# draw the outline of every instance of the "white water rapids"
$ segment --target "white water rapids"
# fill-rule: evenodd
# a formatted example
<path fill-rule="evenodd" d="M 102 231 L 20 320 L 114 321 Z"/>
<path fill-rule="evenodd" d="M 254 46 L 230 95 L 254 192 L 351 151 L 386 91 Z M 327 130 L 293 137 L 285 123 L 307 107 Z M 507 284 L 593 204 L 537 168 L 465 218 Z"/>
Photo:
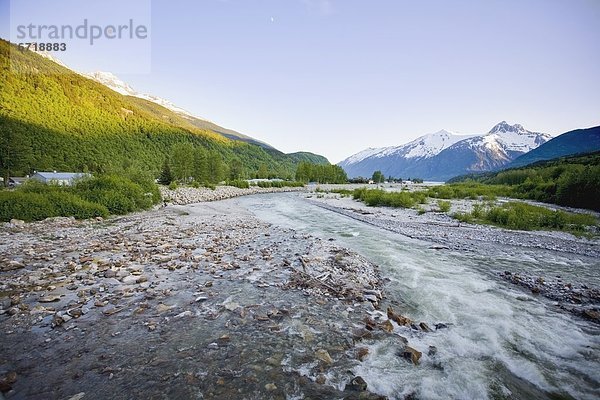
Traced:
<path fill-rule="evenodd" d="M 477 254 L 432 250 L 429 243 L 417 241 L 363 223 L 321 208 L 290 194 L 247 196 L 234 200 L 265 221 L 326 239 L 334 238 L 338 244 L 355 250 L 379 265 L 383 276 L 391 280 L 386 286 L 387 297 L 399 303 L 403 314 L 416 321 L 425 321 L 431 326 L 441 321 L 449 327 L 425 334 L 399 330 L 423 356 L 420 366 L 414 366 L 397 356 L 394 351 L 397 341 L 385 340 L 377 342 L 370 349 L 371 356 L 357 366 L 353 372 L 366 380 L 371 391 L 399 400 L 412 393 L 423 399 L 550 398 L 567 398 L 590 399 L 600 398 L 600 326 L 555 309 L 551 301 L 531 294 L 498 278 L 494 272 L 507 270 L 536 272 L 547 271 L 553 275 L 560 271 L 567 276 L 584 276 L 593 283 L 599 282 L 600 263 L 555 253 L 515 248 L 511 256 L 502 259 L 486 257 L 484 248 Z M 437 353 L 429 355 L 430 346 L 435 346 Z"/>

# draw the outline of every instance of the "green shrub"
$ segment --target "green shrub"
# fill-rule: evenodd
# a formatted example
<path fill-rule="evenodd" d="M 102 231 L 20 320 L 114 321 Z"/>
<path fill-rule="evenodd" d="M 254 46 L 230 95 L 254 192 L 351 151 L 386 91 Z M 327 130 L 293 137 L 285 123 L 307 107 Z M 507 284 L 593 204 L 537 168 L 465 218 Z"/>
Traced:
<path fill-rule="evenodd" d="M 481 204 L 475 204 L 471 213 L 456 213 L 452 216 L 461 221 L 468 222 L 472 220 L 478 220 L 483 222 L 510 229 L 527 230 L 561 230 L 571 232 L 579 232 L 584 231 L 586 226 L 590 226 L 597 225 L 598 222 L 595 217 L 589 214 L 580 214 L 570 213 L 559 210 L 551 210 L 545 207 L 531 205 L 520 202 L 511 202 L 498 206 L 493 206 L 486 208 Z"/>
<path fill-rule="evenodd" d="M 47 195 L 47 199 L 51 202 L 59 216 L 72 216 L 78 219 L 85 219 L 97 217 L 101 217 L 105 218 L 109 215 L 109 211 L 105 206 L 87 201 L 71 193 L 64 191 L 56 191 Z"/>
<path fill-rule="evenodd" d="M 304 187 L 305 184 L 303 182 L 297 181 L 284 181 L 284 186 L 287 187 Z"/>
<path fill-rule="evenodd" d="M 177 182 L 176 181 L 172 181 L 168 186 L 169 189 L 172 190 L 176 190 L 178 186 Z"/>
<path fill-rule="evenodd" d="M 59 215 L 53 204 L 45 195 L 33 192 L 25 192 L 16 190 L 14 191 L 4 191 L 0 192 L 0 220 L 5 221 L 9 221 L 14 218 L 26 221 L 35 221 L 44 219 L 50 217 L 54 217 Z"/>
<path fill-rule="evenodd" d="M 461 222 L 469 223 L 473 221 L 473 219 L 472 214 L 463 212 L 457 212 L 452 215 L 452 217 L 460 221 Z"/>
<path fill-rule="evenodd" d="M 369 206 L 386 206 L 400 208 L 412 208 L 417 202 L 423 204 L 427 198 L 424 194 L 416 192 L 386 192 L 380 189 L 374 189 L 360 188 L 354 190 L 353 195 L 354 199 L 362 201 Z"/>
<path fill-rule="evenodd" d="M 483 217 L 484 213 L 484 205 L 480 203 L 477 203 L 473 205 L 473 208 L 471 212 L 472 217 L 478 219 Z"/>
<path fill-rule="evenodd" d="M 439 200 L 437 203 L 438 207 L 440 212 L 446 213 L 450 211 L 451 207 L 451 202 L 447 201 Z"/>
<path fill-rule="evenodd" d="M 149 197 L 152 204 L 158 204 L 161 200 L 160 190 L 154 180 L 153 176 L 149 173 L 137 170 L 135 171 L 131 171 L 125 176 L 130 180 L 141 187 L 146 197 Z"/>
<path fill-rule="evenodd" d="M 111 214 L 125 214 L 134 211 L 150 208 L 153 203 L 152 195 L 147 195 L 141 186 L 124 177 L 113 175 L 105 175 L 84 180 L 76 184 L 73 192 L 85 200 L 105 206 Z"/>
<path fill-rule="evenodd" d="M 248 182 L 249 181 L 238 179 L 236 180 L 232 180 L 227 182 L 227 185 L 243 189 L 248 189 L 250 186 Z"/>

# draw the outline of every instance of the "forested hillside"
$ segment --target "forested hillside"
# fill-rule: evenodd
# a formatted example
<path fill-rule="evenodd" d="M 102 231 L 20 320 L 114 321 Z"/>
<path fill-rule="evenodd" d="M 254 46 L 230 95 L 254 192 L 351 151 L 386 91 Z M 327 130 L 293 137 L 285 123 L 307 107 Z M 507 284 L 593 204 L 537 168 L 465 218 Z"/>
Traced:
<path fill-rule="evenodd" d="M 22 50 L 0 39 L 0 169 L 3 175 L 23 175 L 36 170 L 115 172 L 135 168 L 153 173 L 156 177 L 175 144 L 187 144 L 217 153 L 226 165 L 242 165 L 242 176 L 254 177 L 260 169 L 269 171 L 269 175 L 285 178 L 293 177 L 298 163 L 308 158 L 313 162 L 328 163 L 325 158 L 307 153 L 296 153 L 289 156 L 276 150 L 229 139 L 218 133 L 200 128 L 170 110 L 144 100 L 124 96 L 32 52 Z"/>
<path fill-rule="evenodd" d="M 584 208 L 600 211 L 600 151 L 584 155 L 560 158 L 552 160 L 540 162 L 523 167 L 492 173 L 459 177 L 451 181 L 452 183 L 474 181 L 489 185 L 501 185 L 511 187 L 512 196 L 522 198 L 557 204 L 565 206 Z"/>

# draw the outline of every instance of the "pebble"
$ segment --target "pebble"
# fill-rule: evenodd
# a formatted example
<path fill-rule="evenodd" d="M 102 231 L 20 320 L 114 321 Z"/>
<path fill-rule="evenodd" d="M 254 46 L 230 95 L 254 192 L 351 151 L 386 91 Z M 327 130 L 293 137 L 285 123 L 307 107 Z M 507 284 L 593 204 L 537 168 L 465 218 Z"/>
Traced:
<path fill-rule="evenodd" d="M 176 315 L 174 318 L 178 319 L 192 316 L 194 314 L 190 311 L 189 310 L 182 312 Z"/>
<path fill-rule="evenodd" d="M 42 303 L 56 302 L 60 300 L 62 296 L 58 295 L 48 295 L 50 296 L 45 296 L 39 299 L 38 301 Z"/>
<path fill-rule="evenodd" d="M 322 349 L 318 349 L 315 353 L 316 358 L 326 363 L 327 364 L 332 364 L 334 361 L 330 355 L 327 350 Z"/>
<path fill-rule="evenodd" d="M 265 389 L 268 391 L 273 391 L 277 390 L 277 386 L 273 383 L 269 383 L 265 385 Z"/>

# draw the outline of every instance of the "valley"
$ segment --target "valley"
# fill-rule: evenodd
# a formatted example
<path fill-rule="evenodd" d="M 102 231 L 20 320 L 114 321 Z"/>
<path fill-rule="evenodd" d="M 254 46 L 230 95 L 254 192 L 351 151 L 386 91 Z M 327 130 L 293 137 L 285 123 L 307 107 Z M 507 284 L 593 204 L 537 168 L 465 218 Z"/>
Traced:
<path fill-rule="evenodd" d="M 348 1 L 336 0 L 241 1 L 141 0 L 68 1 L 10 0 L 0 2 L 0 400 L 127 400 L 131 399 L 296 400 L 598 400 L 600 396 L 600 82 L 598 4 L 591 2 Z M 114 35 L 125 23 L 142 29 L 142 35 Z M 26 27 L 59 27 L 70 35 L 59 37 L 49 29 L 27 31 Z"/>

